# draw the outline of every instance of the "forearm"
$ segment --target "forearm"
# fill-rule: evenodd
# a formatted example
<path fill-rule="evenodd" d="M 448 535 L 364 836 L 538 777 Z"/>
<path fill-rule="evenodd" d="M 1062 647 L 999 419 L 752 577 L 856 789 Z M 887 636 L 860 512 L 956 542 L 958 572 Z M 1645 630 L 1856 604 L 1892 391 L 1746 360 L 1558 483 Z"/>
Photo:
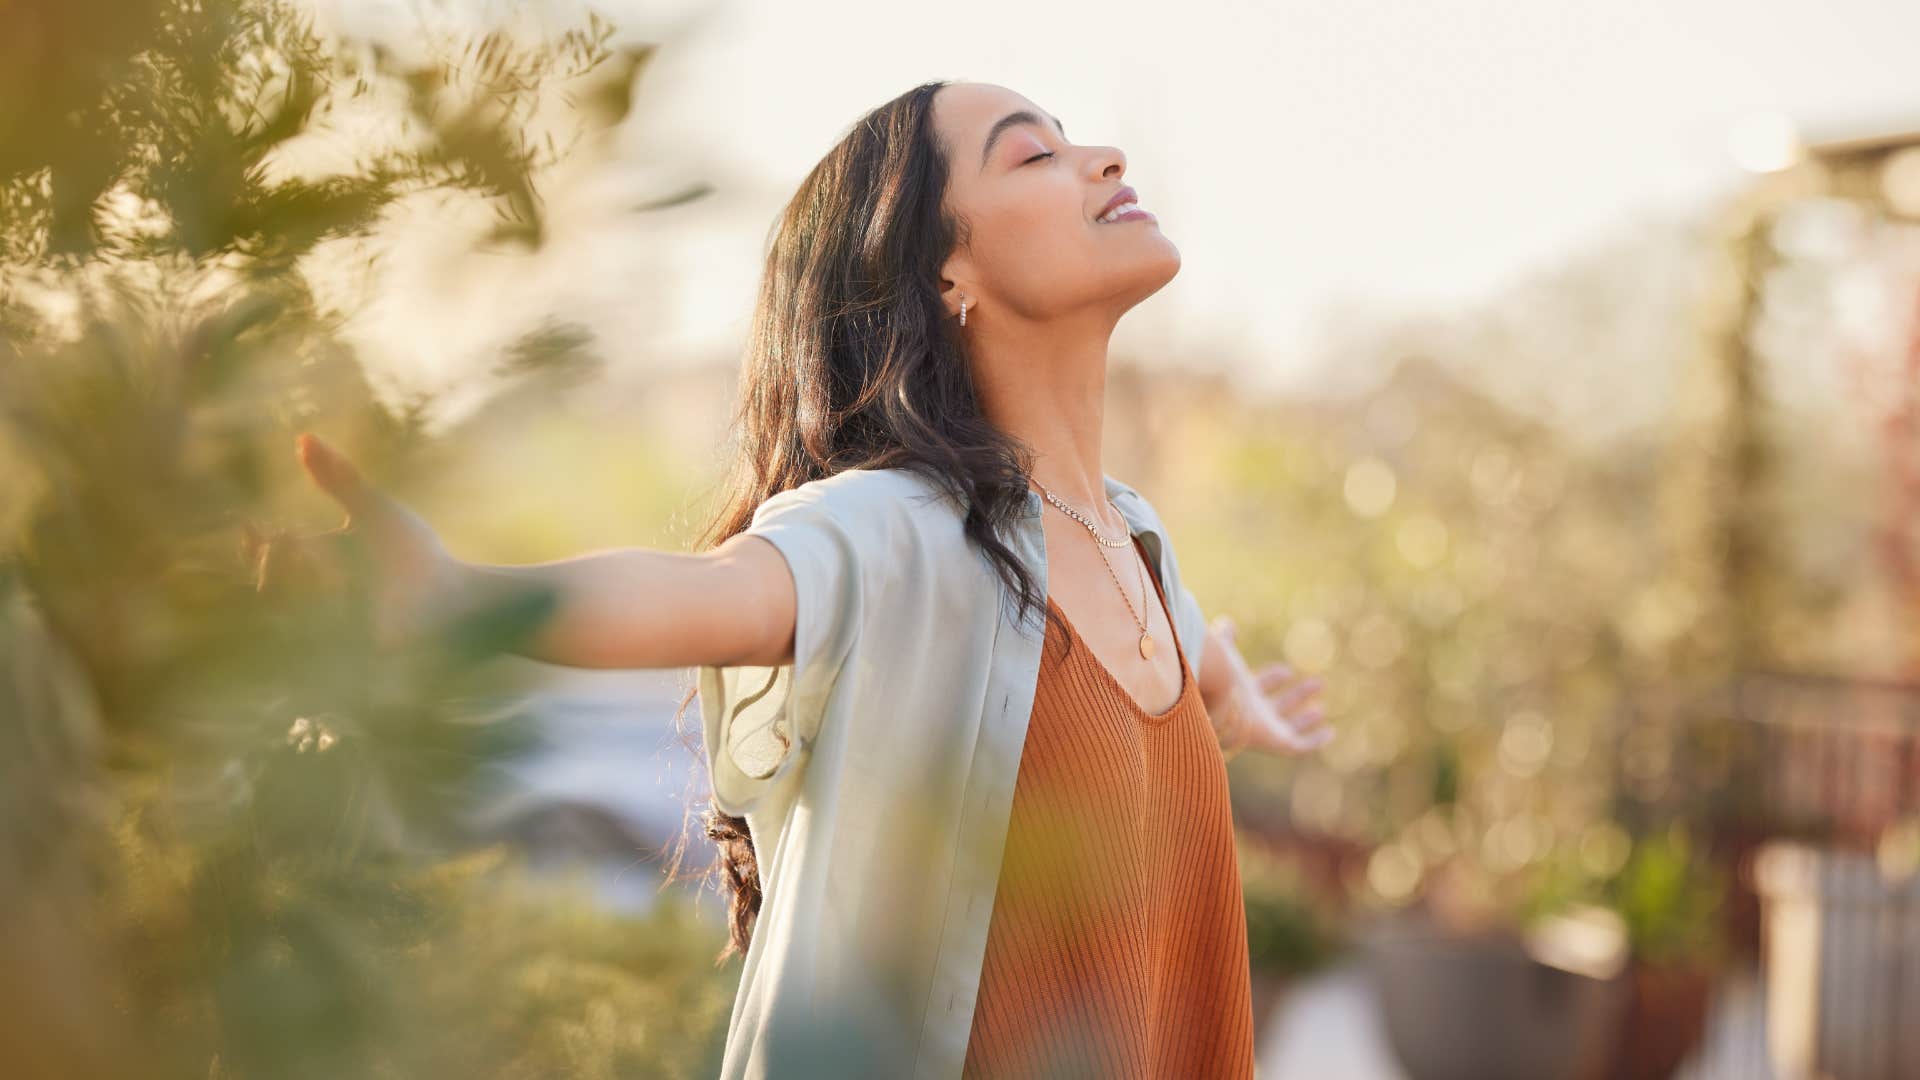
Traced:
<path fill-rule="evenodd" d="M 1233 659 L 1226 652 L 1233 647 L 1215 626 L 1210 625 L 1206 631 L 1206 640 L 1200 649 L 1200 665 L 1194 669 L 1194 676 L 1200 683 L 1200 699 L 1211 717 L 1217 718 L 1233 686 Z"/>
<path fill-rule="evenodd" d="M 457 612 L 502 611 L 517 598 L 547 595 L 552 604 L 529 635 L 515 639 L 507 651 L 543 662 L 579 668 L 671 668 L 718 662 L 712 652 L 719 629 L 701 624 L 713 618 L 715 605 L 702 601 L 711 584 L 702 570 L 712 565 L 708 556 L 635 547 L 598 551 L 545 563 L 502 565 L 458 561 L 448 606 Z"/>
<path fill-rule="evenodd" d="M 1224 749 L 1229 737 L 1220 729 L 1229 716 L 1226 704 L 1234 685 L 1233 675 L 1236 647 L 1228 637 L 1215 626 L 1210 624 L 1204 640 L 1200 663 L 1195 673 L 1203 703 Z"/>

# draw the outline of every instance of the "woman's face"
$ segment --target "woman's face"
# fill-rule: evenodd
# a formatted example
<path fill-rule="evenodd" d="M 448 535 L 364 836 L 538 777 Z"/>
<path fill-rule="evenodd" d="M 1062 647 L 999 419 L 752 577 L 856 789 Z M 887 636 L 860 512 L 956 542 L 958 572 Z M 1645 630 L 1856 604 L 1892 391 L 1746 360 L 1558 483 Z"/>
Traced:
<path fill-rule="evenodd" d="M 1180 268 L 1179 252 L 1151 217 L 1130 217 L 1109 224 L 1096 221 L 1110 199 L 1125 186 L 1126 157 L 1117 147 L 1070 143 L 1052 115 L 1012 90 L 988 83 L 953 83 L 939 89 L 934 97 L 933 124 L 950 160 L 946 206 L 967 224 L 942 273 L 948 309 L 957 314 L 961 295 L 967 297 L 969 325 L 976 315 L 990 322 L 1009 315 L 1030 321 L 1046 321 L 1102 312 L 1113 319 L 1166 284 Z M 1153 192 L 1141 191 L 1137 202 L 1151 212 Z M 1024 111 L 1030 119 L 1007 119 Z"/>

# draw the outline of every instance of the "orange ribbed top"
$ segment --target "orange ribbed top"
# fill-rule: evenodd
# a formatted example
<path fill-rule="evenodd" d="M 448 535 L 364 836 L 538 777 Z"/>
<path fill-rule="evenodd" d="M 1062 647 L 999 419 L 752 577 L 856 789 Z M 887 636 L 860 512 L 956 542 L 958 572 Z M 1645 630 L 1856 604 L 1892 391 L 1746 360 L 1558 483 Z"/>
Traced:
<path fill-rule="evenodd" d="M 1063 657 L 1064 637 L 1049 621 L 1035 700 L 1019 770 L 964 1074 L 968 1077 L 1253 1077 L 1254 1044 L 1246 918 L 1235 851 L 1224 761 L 1187 658 L 1175 639 L 1182 670 L 1182 692 L 1173 706 L 1158 716 L 1141 709 L 1068 622 L 1073 652 Z M 1151 574 L 1164 612 L 1161 583 Z"/>

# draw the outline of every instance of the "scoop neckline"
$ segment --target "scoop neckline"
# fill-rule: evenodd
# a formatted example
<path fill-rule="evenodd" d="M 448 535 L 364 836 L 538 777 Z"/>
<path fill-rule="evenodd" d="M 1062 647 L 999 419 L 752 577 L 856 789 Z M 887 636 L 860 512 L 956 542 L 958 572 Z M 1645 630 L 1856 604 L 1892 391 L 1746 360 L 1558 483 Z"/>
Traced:
<path fill-rule="evenodd" d="M 1091 647 L 1062 607 L 1055 601 L 1050 591 L 1046 598 L 1047 606 L 1060 615 L 1070 634 L 1086 648 L 1093 665 L 1112 689 L 1124 699 L 1138 718 L 1153 722 L 1164 722 L 1170 719 L 1186 705 L 1194 680 L 1172 624 L 1172 616 L 1167 607 L 1156 576 L 1150 570 L 1148 576 L 1152 579 L 1155 597 L 1168 621 L 1181 671 L 1180 690 L 1174 702 L 1161 713 L 1150 712 L 1138 702 Z M 1139 550 L 1139 542 L 1135 536 L 1133 547 Z M 1138 552 L 1144 559 L 1144 551 Z"/>

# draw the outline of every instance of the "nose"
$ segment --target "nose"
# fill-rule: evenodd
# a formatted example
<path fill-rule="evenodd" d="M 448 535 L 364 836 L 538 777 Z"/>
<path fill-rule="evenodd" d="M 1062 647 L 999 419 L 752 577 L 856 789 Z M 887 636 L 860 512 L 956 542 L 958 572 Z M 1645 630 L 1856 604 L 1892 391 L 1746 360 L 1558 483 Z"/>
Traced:
<path fill-rule="evenodd" d="M 1117 179 L 1124 176 L 1126 169 L 1126 155 L 1117 147 L 1099 147 L 1092 156 L 1092 160 L 1101 167 L 1100 175 L 1102 179 L 1112 178 Z"/>

